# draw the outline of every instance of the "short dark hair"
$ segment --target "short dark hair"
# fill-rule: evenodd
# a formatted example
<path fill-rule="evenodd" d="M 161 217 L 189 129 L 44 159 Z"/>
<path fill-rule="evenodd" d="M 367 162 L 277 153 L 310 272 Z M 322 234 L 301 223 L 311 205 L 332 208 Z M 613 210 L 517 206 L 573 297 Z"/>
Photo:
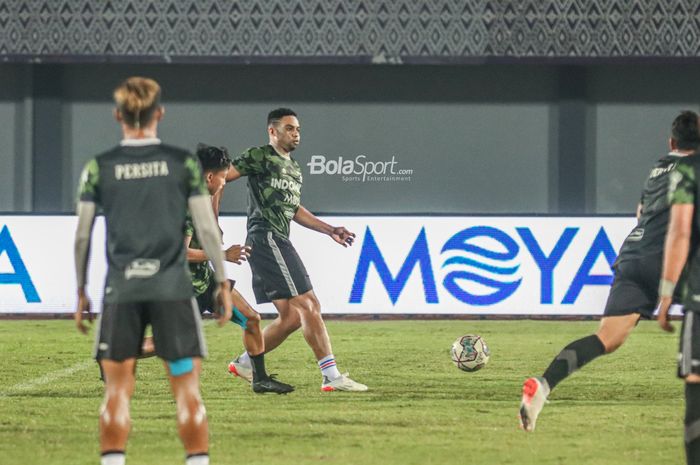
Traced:
<path fill-rule="evenodd" d="M 227 168 L 231 165 L 231 160 L 227 148 L 211 146 L 203 143 L 199 143 L 196 150 L 196 154 L 200 161 L 204 172 L 219 171 Z"/>
<path fill-rule="evenodd" d="M 288 108 L 278 108 L 273 110 L 268 114 L 267 121 L 267 126 L 276 125 L 284 116 L 292 116 L 296 117 L 298 115 L 294 111 Z"/>
<path fill-rule="evenodd" d="M 700 145 L 700 129 L 698 126 L 698 114 L 692 111 L 683 111 L 674 119 L 672 126 L 671 138 L 676 142 L 676 148 L 683 150 L 696 150 Z"/>

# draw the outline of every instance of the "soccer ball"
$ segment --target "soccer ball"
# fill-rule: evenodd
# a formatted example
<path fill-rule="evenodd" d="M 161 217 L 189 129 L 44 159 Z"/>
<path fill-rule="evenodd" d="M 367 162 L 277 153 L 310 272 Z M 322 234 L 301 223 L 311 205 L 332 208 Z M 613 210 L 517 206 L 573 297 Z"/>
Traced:
<path fill-rule="evenodd" d="M 451 353 L 452 360 L 458 368 L 464 371 L 471 372 L 477 371 L 484 367 L 488 362 L 490 357 L 490 352 L 485 342 L 481 336 L 475 335 L 465 335 L 460 337 L 452 344 Z"/>

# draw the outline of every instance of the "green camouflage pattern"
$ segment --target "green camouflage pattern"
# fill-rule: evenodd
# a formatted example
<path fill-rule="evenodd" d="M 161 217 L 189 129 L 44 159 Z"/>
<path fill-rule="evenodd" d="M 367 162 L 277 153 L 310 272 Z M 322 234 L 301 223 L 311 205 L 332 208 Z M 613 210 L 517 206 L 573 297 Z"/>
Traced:
<path fill-rule="evenodd" d="M 680 161 L 670 175 L 668 194 L 669 204 L 694 204 L 696 193 L 696 181 L 695 168 L 691 164 Z"/>
<path fill-rule="evenodd" d="M 203 175 L 199 160 L 193 156 L 188 156 L 185 160 L 184 166 L 189 173 L 189 180 L 190 196 L 199 195 L 209 195 L 209 193 Z"/>
<path fill-rule="evenodd" d="M 99 166 L 97 160 L 93 158 L 86 163 L 81 174 L 78 189 L 77 198 L 81 201 L 98 202 L 99 200 L 98 190 L 99 184 Z"/>
<path fill-rule="evenodd" d="M 249 149 L 233 161 L 234 168 L 242 175 L 248 177 L 248 234 L 270 231 L 288 239 L 290 228 L 290 223 L 300 205 L 301 187 L 303 182 L 302 171 L 297 161 L 290 157 L 286 158 L 277 153 L 271 145 Z"/>
<path fill-rule="evenodd" d="M 205 293 L 210 284 L 214 278 L 214 272 L 207 260 L 202 262 L 190 262 L 188 263 L 192 281 L 195 298 Z M 185 225 L 185 236 L 189 236 L 192 237 L 188 248 L 200 250 L 203 249 L 197 238 L 191 215 L 188 212 Z"/>

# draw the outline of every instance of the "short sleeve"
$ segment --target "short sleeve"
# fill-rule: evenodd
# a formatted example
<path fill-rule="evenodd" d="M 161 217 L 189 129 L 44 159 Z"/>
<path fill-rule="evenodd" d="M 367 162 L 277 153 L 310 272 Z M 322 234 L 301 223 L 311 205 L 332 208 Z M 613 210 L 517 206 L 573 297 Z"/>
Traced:
<path fill-rule="evenodd" d="M 692 204 L 695 202 L 696 190 L 696 178 L 694 166 L 682 162 L 677 164 L 673 171 L 670 173 L 669 182 L 668 199 L 670 205 L 679 204 Z"/>
<path fill-rule="evenodd" d="M 263 150 L 258 148 L 251 148 L 232 161 L 232 166 L 243 176 L 256 175 L 263 172 L 265 154 Z"/>
<path fill-rule="evenodd" d="M 189 197 L 200 195 L 209 195 L 203 176 L 200 162 L 194 156 L 188 156 L 185 161 L 185 166 L 188 179 L 187 180 L 187 186 L 188 190 L 187 195 Z"/>
<path fill-rule="evenodd" d="M 99 203 L 100 202 L 99 193 L 99 166 L 96 159 L 91 159 L 84 167 L 81 174 L 78 189 L 77 197 L 79 201 Z"/>

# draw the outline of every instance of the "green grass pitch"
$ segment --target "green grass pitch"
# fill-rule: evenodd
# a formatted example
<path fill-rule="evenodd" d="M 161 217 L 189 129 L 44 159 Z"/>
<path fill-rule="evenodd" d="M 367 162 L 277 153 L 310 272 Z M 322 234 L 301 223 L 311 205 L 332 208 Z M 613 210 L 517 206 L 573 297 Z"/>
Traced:
<path fill-rule="evenodd" d="M 289 396 L 254 395 L 247 384 L 227 375 L 227 362 L 241 347 L 239 327 L 218 328 L 210 321 L 205 325 L 210 354 L 204 365 L 202 388 L 210 424 L 212 465 L 229 464 L 417 464 L 532 464 L 593 465 L 683 463 L 683 385 L 675 376 L 677 337 L 662 333 L 653 322 L 641 323 L 625 346 L 613 355 L 597 360 L 559 385 L 541 415 L 535 432 L 527 435 L 516 427 L 521 384 L 527 376 L 539 374 L 566 343 L 595 331 L 597 322 L 492 321 L 446 321 L 328 322 L 339 367 L 370 387 L 368 393 L 322 393 L 316 361 L 298 333 L 267 357 L 268 370 L 298 388 Z M 98 464 L 97 413 L 103 391 L 96 366 L 89 362 L 93 338 L 77 334 L 71 321 L 0 321 L 0 463 L 7 465 L 34 464 L 73 465 Z M 139 362 L 137 389 L 132 404 L 133 427 L 128 447 L 128 465 L 184 464 L 183 450 L 176 436 L 175 411 L 162 366 L 155 358 Z M 493 353 L 489 365 L 477 373 L 462 373 L 450 362 L 449 349 L 454 339 L 469 332 L 483 335 Z"/>

